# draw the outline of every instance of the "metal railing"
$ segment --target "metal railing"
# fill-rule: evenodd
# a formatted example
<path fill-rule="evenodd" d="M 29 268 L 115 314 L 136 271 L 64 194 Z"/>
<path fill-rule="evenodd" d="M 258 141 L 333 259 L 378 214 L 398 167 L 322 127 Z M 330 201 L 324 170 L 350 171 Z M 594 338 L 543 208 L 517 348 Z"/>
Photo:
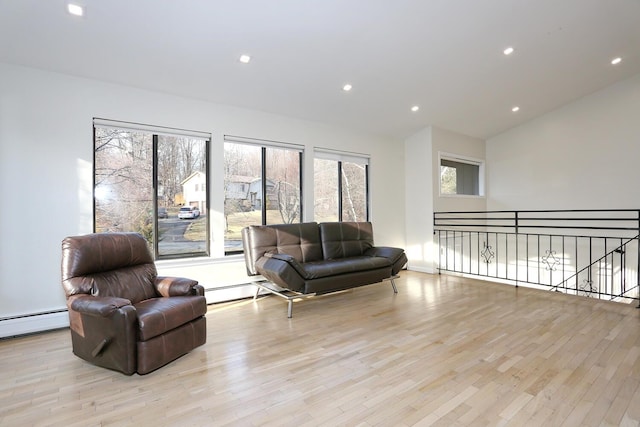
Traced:
<path fill-rule="evenodd" d="M 639 276 L 640 256 L 639 245 L 640 223 L 640 210 L 625 209 L 621 210 L 560 210 L 434 212 L 434 228 L 435 240 L 438 247 L 438 270 L 502 280 L 518 285 L 524 284 L 572 294 L 624 302 L 639 301 Z"/>

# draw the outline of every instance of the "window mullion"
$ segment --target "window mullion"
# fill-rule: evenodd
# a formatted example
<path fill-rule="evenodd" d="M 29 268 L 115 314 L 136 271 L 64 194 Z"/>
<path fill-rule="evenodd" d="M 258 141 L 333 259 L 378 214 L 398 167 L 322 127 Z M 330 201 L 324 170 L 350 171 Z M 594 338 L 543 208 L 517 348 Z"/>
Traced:
<path fill-rule="evenodd" d="M 366 221 L 370 221 L 370 198 L 369 200 L 370 194 L 369 172 L 369 166 L 367 163 L 365 166 L 365 209 Z"/>
<path fill-rule="evenodd" d="M 152 140 L 152 194 L 152 200 L 153 234 L 153 239 L 154 255 L 155 259 L 158 259 L 160 255 L 159 248 L 158 214 L 157 216 L 158 210 L 158 135 L 153 133 Z"/>
<path fill-rule="evenodd" d="M 303 211 L 304 196 L 303 187 L 304 189 L 303 180 L 303 154 L 301 151 L 299 154 L 299 173 L 298 182 L 300 194 L 299 199 L 300 197 L 299 214 L 300 222 L 304 221 L 303 220 L 303 215 L 304 209 Z"/>
<path fill-rule="evenodd" d="M 342 223 L 343 217 L 343 190 L 342 185 L 343 187 L 342 170 L 342 161 L 338 161 L 338 217 L 338 221 Z"/>
<path fill-rule="evenodd" d="M 266 147 L 261 147 L 261 183 L 262 201 L 261 208 L 262 222 L 262 226 L 267 224 L 267 181 L 266 158 Z"/>

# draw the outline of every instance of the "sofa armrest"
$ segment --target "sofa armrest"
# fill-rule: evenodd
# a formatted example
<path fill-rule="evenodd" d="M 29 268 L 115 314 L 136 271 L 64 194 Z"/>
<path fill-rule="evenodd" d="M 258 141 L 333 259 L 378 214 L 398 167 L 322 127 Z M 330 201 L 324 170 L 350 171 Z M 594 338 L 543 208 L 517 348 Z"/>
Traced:
<path fill-rule="evenodd" d="M 291 266 L 300 276 L 307 278 L 307 273 L 304 268 L 293 256 L 285 254 L 281 254 L 265 253 L 264 255 L 265 257 L 280 260 L 285 262 Z"/>
<path fill-rule="evenodd" d="M 204 288 L 198 284 L 198 281 L 181 277 L 158 276 L 155 282 L 155 286 L 158 293 L 164 297 L 179 296 L 204 295 Z"/>
<path fill-rule="evenodd" d="M 131 303 L 128 299 L 113 297 L 96 297 L 88 295 L 78 295 L 70 298 L 72 298 L 69 305 L 70 309 L 79 313 L 97 317 L 108 317 L 123 307 L 131 306 L 133 308 Z"/>
<path fill-rule="evenodd" d="M 368 256 L 376 256 L 381 257 L 388 258 L 391 263 L 393 263 L 399 259 L 404 253 L 404 250 L 400 248 L 388 247 L 373 247 L 367 250 L 363 253 Z"/>
<path fill-rule="evenodd" d="M 391 247 L 373 247 L 365 251 L 365 255 L 370 256 L 382 257 L 388 259 L 392 267 L 392 274 L 395 275 L 398 273 L 407 262 L 407 258 L 405 253 L 403 249 L 399 248 Z"/>
<path fill-rule="evenodd" d="M 305 277 L 304 269 L 301 264 L 297 262 L 294 258 L 284 254 L 275 254 L 265 253 L 256 263 L 256 268 L 259 273 L 268 280 L 283 288 L 298 291 L 304 287 Z"/>

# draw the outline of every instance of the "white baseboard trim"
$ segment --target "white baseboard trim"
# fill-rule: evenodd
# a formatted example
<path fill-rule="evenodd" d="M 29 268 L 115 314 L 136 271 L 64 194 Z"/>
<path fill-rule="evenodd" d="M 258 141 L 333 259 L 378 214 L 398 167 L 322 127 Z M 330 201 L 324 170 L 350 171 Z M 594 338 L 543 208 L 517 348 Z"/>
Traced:
<path fill-rule="evenodd" d="M 406 270 L 420 272 L 430 274 L 436 274 L 437 272 L 437 270 L 433 268 L 425 267 L 421 267 L 409 266 Z"/>
<path fill-rule="evenodd" d="M 69 319 L 67 311 L 63 311 L 19 316 L 0 320 L 0 338 L 5 338 L 56 329 L 64 328 L 69 326 Z"/>
<path fill-rule="evenodd" d="M 207 301 L 207 304 L 210 304 L 229 301 L 253 297 L 256 291 L 255 285 L 248 283 L 241 283 L 241 284 L 219 287 L 205 288 L 205 297 Z"/>

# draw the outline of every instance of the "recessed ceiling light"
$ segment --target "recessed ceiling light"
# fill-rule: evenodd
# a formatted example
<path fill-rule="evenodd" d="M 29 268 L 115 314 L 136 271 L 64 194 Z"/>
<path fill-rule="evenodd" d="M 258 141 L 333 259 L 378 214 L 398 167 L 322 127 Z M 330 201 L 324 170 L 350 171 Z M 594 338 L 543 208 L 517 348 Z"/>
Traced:
<path fill-rule="evenodd" d="M 352 85 L 347 83 L 347 84 L 344 85 L 342 89 L 347 92 L 351 90 L 352 89 Z"/>
<path fill-rule="evenodd" d="M 417 112 L 418 111 L 420 107 L 418 105 L 414 105 L 416 106 L 411 107 L 411 111 L 413 112 Z"/>
<path fill-rule="evenodd" d="M 514 113 L 519 111 L 520 109 L 520 107 L 519 106 L 515 106 L 513 107 L 512 107 L 511 111 L 514 112 Z"/>
<path fill-rule="evenodd" d="M 612 66 L 613 65 L 616 65 L 620 63 L 622 60 L 622 58 L 621 57 L 617 57 L 615 58 L 611 61 Z"/>
<path fill-rule="evenodd" d="M 508 47 L 503 51 L 504 55 L 509 55 L 513 53 L 515 49 L 512 47 Z"/>
<path fill-rule="evenodd" d="M 248 55 L 244 54 L 239 57 L 239 61 L 246 64 L 250 62 L 251 61 L 251 57 Z"/>
<path fill-rule="evenodd" d="M 67 9 L 69 13 L 75 16 L 83 16 L 84 14 L 84 8 L 81 6 L 76 4 L 70 3 L 67 4 Z"/>

